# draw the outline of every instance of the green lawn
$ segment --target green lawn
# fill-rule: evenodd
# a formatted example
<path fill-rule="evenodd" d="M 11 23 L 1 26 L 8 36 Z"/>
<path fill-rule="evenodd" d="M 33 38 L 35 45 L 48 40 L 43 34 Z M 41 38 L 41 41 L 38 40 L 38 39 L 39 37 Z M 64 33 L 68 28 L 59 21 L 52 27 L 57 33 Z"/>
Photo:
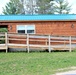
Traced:
<path fill-rule="evenodd" d="M 39 52 L 25 53 L 27 52 L 22 53 L 18 52 L 20 53 L 0 53 L 0 75 L 52 75 L 52 74 L 57 72 L 59 70 L 57 69 L 72 67 L 72 66 L 76 66 L 76 52 L 54 52 L 50 53 L 42 52 L 41 53 Z"/>

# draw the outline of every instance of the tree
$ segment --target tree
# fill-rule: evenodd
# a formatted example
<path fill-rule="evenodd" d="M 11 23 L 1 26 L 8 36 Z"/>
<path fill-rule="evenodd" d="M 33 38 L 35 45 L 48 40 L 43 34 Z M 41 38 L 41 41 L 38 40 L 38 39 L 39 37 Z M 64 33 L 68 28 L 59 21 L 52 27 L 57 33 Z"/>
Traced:
<path fill-rule="evenodd" d="M 32 14 L 30 15 L 37 14 L 69 14 L 70 10 L 71 10 L 71 6 L 69 6 L 69 3 L 65 0 L 10 0 L 10 2 L 6 4 L 5 8 L 3 8 L 3 14 L 7 15 L 12 14 Z"/>
<path fill-rule="evenodd" d="M 40 14 L 54 14 L 53 8 L 53 4 L 52 1 L 54 0 L 37 0 L 37 13 Z"/>
<path fill-rule="evenodd" d="M 32 15 L 37 13 L 35 13 L 36 5 L 36 0 L 24 0 L 25 13 L 27 14 L 31 14 Z"/>
<path fill-rule="evenodd" d="M 54 6 L 55 12 L 55 13 L 60 14 L 69 14 L 71 9 L 71 7 L 67 1 L 65 0 L 55 0 Z"/>
<path fill-rule="evenodd" d="M 24 8 L 22 3 L 18 0 L 10 0 L 10 2 L 6 4 L 5 8 L 3 8 L 3 14 L 7 15 L 12 14 L 25 14 L 25 12 L 23 10 Z"/>

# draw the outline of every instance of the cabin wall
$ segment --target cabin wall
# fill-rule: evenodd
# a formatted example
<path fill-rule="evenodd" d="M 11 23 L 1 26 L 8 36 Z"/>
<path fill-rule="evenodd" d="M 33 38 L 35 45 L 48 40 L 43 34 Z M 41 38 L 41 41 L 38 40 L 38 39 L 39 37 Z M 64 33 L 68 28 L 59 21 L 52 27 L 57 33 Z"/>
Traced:
<path fill-rule="evenodd" d="M 44 34 L 57 35 L 72 35 L 70 36 L 75 35 L 76 35 L 76 22 L 74 21 L 47 21 L 39 22 L 41 21 L 36 21 L 34 22 L 21 22 L 17 23 L 19 22 L 14 23 L 10 23 L 10 25 L 8 27 L 9 32 L 13 32 L 17 33 L 17 25 L 35 25 L 35 34 Z"/>
<path fill-rule="evenodd" d="M 8 32 L 13 33 L 17 33 L 17 25 L 35 25 L 35 34 L 40 34 L 44 35 L 45 34 L 50 35 L 48 34 L 52 35 L 56 35 L 67 36 L 76 36 L 76 22 L 74 21 L 34 21 L 36 22 L 32 21 L 28 21 L 30 22 L 13 22 L 5 23 L 1 23 L 0 26 L 4 25 L 8 25 L 7 28 L 8 28 Z M 12 43 L 23 44 L 24 42 L 24 44 L 27 42 L 20 40 L 22 41 L 17 41 L 11 40 L 8 42 Z M 41 42 L 32 42 L 33 44 L 39 44 L 37 43 L 42 44 L 44 44 L 44 42 L 39 43 Z M 56 44 L 55 42 L 54 44 Z M 58 42 L 58 44 L 59 44 L 59 43 Z M 30 42 L 30 43 L 31 43 L 31 42 Z"/>

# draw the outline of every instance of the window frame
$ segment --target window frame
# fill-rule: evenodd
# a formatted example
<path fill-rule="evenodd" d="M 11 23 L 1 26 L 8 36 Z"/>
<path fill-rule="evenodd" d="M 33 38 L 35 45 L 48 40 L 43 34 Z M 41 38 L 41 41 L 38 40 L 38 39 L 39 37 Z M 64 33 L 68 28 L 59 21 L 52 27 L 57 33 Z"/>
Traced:
<path fill-rule="evenodd" d="M 23 26 L 26 27 L 23 25 L 17 25 L 16 31 L 17 29 L 16 33 L 17 31 L 17 34 L 19 29 L 18 28 L 19 26 Z M 25 33 L 21 33 L 24 34 L 26 33 L 26 30 Z M 23 29 L 25 30 L 25 28 Z M 21 29 L 20 28 L 20 30 L 21 30 Z"/>
<path fill-rule="evenodd" d="M 25 31 L 26 32 L 21 34 L 35 34 L 36 32 L 35 25 L 33 24 L 29 24 L 31 25 L 27 24 L 29 25 L 17 25 L 16 29 L 17 31 L 16 32 L 18 33 L 18 26 L 24 26 L 25 30 L 24 28 Z M 27 33 L 27 29 L 28 31 L 27 27 L 29 26 L 33 26 L 34 28 L 33 27 L 34 33 Z M 31 30 L 32 30 L 32 29 L 31 28 Z"/>

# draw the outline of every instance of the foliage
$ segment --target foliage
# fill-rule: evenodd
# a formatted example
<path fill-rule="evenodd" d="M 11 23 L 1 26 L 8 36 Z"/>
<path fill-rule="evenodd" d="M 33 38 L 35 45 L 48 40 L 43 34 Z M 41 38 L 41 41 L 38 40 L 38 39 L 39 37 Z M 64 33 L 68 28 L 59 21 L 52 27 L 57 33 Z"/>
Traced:
<path fill-rule="evenodd" d="M 38 7 L 37 12 L 39 14 L 54 14 L 53 8 L 53 4 L 52 1 L 54 0 L 37 0 L 37 9 Z"/>
<path fill-rule="evenodd" d="M 57 52 L 47 53 L 43 52 L 45 53 L 28 53 L 30 54 L 26 53 L 0 53 L 0 75 L 50 75 L 59 71 L 61 71 L 58 69 L 62 69 L 67 68 L 66 70 L 68 70 L 68 67 L 70 70 L 70 67 L 75 66 L 76 66 L 76 52 L 69 52 L 71 53 L 67 52 Z"/>
<path fill-rule="evenodd" d="M 0 28 L 0 32 L 7 32 L 7 28 Z"/>
<path fill-rule="evenodd" d="M 54 4 L 55 13 L 60 14 L 69 14 L 71 9 L 71 7 L 67 1 L 65 0 L 55 0 L 55 6 Z"/>
<path fill-rule="evenodd" d="M 30 15 L 36 14 L 35 10 L 36 12 L 36 0 L 24 0 L 25 2 L 24 1 L 25 11 L 26 14 L 32 14 Z"/>
<path fill-rule="evenodd" d="M 69 4 L 66 0 L 10 0 L 10 2 L 6 4 L 5 8 L 3 8 L 3 13 L 7 15 L 12 14 L 32 14 L 30 15 L 37 14 L 69 14 L 71 9 L 71 5 L 70 7 Z"/>
<path fill-rule="evenodd" d="M 10 2 L 6 4 L 5 8 L 3 8 L 3 14 L 7 15 L 12 14 L 10 15 L 15 14 L 24 14 L 23 8 L 24 8 L 22 4 L 19 0 L 10 0 Z"/>
<path fill-rule="evenodd" d="M 5 33 L 3 32 L 7 32 L 7 28 L 0 28 L 0 32 Z M 0 44 L 5 43 L 5 40 L 0 40 Z M 0 36 L 0 38 L 4 38 L 4 36 Z"/>

